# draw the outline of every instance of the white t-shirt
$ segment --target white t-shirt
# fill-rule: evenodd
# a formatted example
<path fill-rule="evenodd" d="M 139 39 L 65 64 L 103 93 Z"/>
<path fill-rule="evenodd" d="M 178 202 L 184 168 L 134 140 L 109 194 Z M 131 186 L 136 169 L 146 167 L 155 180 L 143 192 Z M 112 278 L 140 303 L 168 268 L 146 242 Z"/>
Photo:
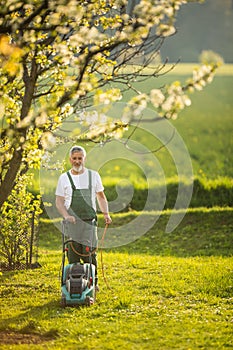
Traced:
<path fill-rule="evenodd" d="M 69 179 L 67 173 L 62 173 L 64 174 L 61 174 L 58 181 L 56 190 L 55 194 L 58 196 L 61 196 L 65 198 L 65 206 L 67 210 L 68 210 L 71 204 L 72 196 L 72 187 Z M 104 190 L 104 189 L 99 173 L 93 170 L 91 170 L 92 182 L 92 204 L 94 209 L 96 210 L 96 193 L 101 192 Z M 69 171 L 75 186 L 78 189 L 87 189 L 89 184 L 89 180 L 88 169 L 85 168 L 84 173 L 83 173 L 79 175 L 73 175 L 69 169 Z"/>

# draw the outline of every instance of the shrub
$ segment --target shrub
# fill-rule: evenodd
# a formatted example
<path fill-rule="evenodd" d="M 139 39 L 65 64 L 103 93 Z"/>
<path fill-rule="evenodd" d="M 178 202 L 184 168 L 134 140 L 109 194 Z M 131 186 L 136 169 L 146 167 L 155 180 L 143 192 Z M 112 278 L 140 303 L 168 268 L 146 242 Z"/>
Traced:
<path fill-rule="evenodd" d="M 233 206 L 233 180 L 228 178 L 220 178 L 213 180 L 208 180 L 204 178 L 196 177 L 193 184 L 193 189 L 191 201 L 189 207 L 206 207 L 221 206 L 219 207 Z M 177 197 L 179 185 L 178 179 L 173 178 L 167 181 L 166 185 L 158 182 L 151 183 L 149 189 L 154 199 L 155 199 L 151 206 L 150 210 L 156 210 L 160 202 L 164 200 L 164 196 L 166 196 L 164 207 L 161 209 L 169 209 L 174 207 Z M 119 201 L 126 204 L 121 211 L 135 210 L 139 211 L 144 209 L 148 194 L 148 188 L 146 183 L 137 186 L 137 182 L 133 186 L 133 194 L 132 198 L 128 197 L 128 203 L 126 198 L 119 198 Z M 124 186 L 118 185 L 118 189 L 116 191 L 116 183 L 113 182 L 105 184 L 105 192 L 109 202 L 114 201 L 123 194 L 131 193 L 128 183 Z M 190 191 L 191 183 L 182 180 L 183 195 Z M 111 211 L 111 204 L 110 209 Z"/>
<path fill-rule="evenodd" d="M 38 217 L 41 212 L 40 205 L 40 196 L 34 197 L 32 193 L 27 190 L 27 186 L 30 180 L 29 175 L 22 175 L 17 180 L 17 184 L 6 202 L 1 209 L 0 226 L 1 231 L 0 242 L 2 248 L 0 252 L 1 266 L 7 269 L 13 269 L 25 267 L 29 267 L 32 259 L 33 231 L 38 224 Z"/>

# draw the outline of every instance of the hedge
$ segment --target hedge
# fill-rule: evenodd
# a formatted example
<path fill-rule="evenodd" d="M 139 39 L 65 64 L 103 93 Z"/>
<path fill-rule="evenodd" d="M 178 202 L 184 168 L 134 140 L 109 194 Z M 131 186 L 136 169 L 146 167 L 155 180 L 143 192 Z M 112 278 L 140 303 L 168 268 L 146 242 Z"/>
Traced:
<path fill-rule="evenodd" d="M 109 202 L 113 201 L 113 210 L 115 206 L 123 209 L 118 211 L 124 211 L 135 210 L 139 211 L 143 210 L 147 201 L 149 191 L 154 200 L 149 209 L 154 210 L 158 209 L 164 203 L 162 209 L 170 209 L 174 207 L 177 197 L 179 184 L 182 188 L 182 195 L 185 197 L 192 190 L 192 198 L 189 207 L 206 207 L 221 206 L 219 207 L 233 206 L 233 180 L 228 178 L 220 178 L 216 180 L 209 180 L 201 178 L 195 178 L 193 184 L 193 190 L 191 184 L 185 181 L 177 182 L 179 181 L 173 179 L 169 181 L 168 180 L 166 185 L 157 183 L 151 184 L 150 185 L 148 190 L 148 185 L 140 183 L 137 187 L 137 183 L 133 185 L 117 183 L 105 184 L 105 192 Z M 182 200 L 180 206 L 178 209 L 182 209 Z M 133 191 L 132 199 L 130 197 Z M 110 205 L 110 211 L 111 209 L 111 203 Z"/>

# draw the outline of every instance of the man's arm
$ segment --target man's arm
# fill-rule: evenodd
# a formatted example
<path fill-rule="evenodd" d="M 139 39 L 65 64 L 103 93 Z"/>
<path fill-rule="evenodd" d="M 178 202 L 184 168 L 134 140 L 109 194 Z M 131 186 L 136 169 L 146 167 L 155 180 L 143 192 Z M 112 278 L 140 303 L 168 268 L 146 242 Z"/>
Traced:
<path fill-rule="evenodd" d="M 105 195 L 103 191 L 99 192 L 97 192 L 96 197 L 97 195 L 97 200 L 100 208 L 104 216 L 106 224 L 111 224 L 112 220 L 109 214 L 108 207 L 108 203 Z"/>
<path fill-rule="evenodd" d="M 72 223 L 75 223 L 75 217 L 70 215 L 67 210 L 64 203 L 65 203 L 65 198 L 57 195 L 56 198 L 56 207 L 58 211 L 62 216 L 64 219 Z"/>

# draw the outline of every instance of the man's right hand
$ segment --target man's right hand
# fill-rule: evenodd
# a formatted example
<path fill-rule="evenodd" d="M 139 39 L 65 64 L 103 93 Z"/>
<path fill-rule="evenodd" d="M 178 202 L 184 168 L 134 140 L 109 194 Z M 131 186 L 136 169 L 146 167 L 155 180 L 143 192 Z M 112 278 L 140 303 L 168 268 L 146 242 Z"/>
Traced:
<path fill-rule="evenodd" d="M 76 218 L 74 216 L 68 215 L 70 216 L 67 216 L 63 219 L 66 219 L 64 220 L 70 223 L 71 223 L 75 224 L 76 222 Z"/>

